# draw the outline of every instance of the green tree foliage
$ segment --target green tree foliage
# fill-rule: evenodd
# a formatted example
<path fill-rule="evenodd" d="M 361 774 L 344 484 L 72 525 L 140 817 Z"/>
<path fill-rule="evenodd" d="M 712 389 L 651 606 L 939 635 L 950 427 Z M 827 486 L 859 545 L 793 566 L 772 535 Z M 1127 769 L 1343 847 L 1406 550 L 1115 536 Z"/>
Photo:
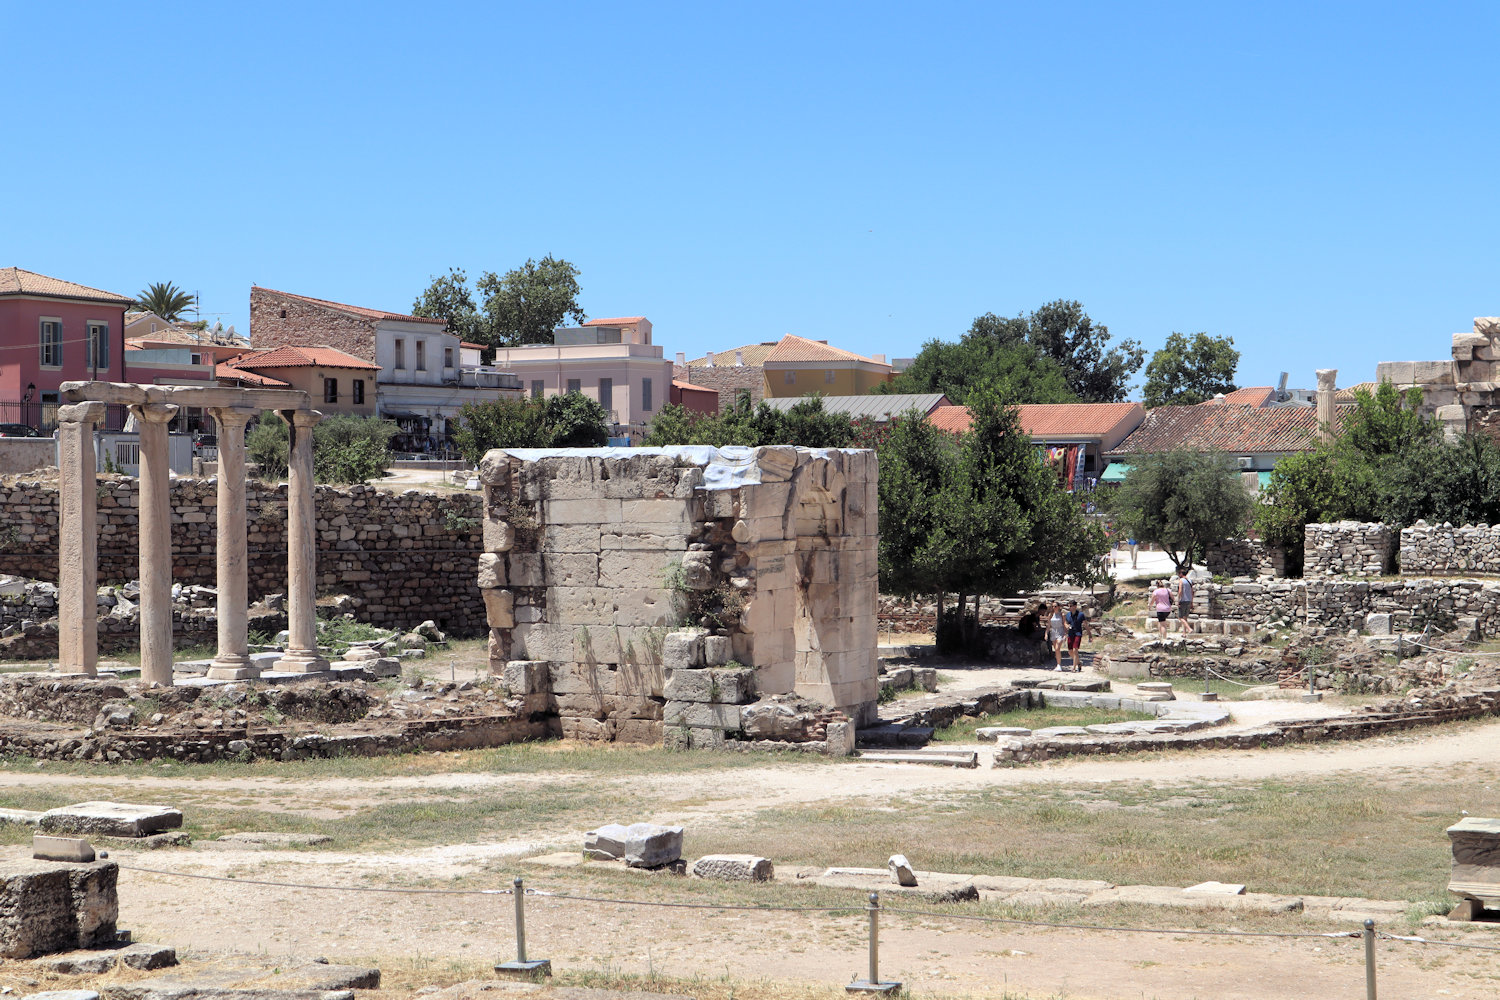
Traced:
<path fill-rule="evenodd" d="M 1194 405 L 1213 398 L 1216 394 L 1233 392 L 1237 387 L 1234 382 L 1240 355 L 1231 337 L 1211 337 L 1205 332 L 1196 333 L 1191 337 L 1174 331 L 1168 338 L 1163 348 L 1155 352 L 1146 368 L 1146 380 L 1143 391 L 1144 403 L 1148 408 L 1165 405 Z"/>
<path fill-rule="evenodd" d="M 1111 336 L 1104 324 L 1094 324 L 1078 301 L 1057 300 L 1046 304 L 1026 317 L 1027 341 L 1045 355 L 1056 361 L 1065 371 L 1069 387 L 1082 402 L 1119 402 L 1128 394 L 1130 377 L 1143 365 L 1144 351 L 1136 340 L 1121 340 L 1117 346 L 1109 347 Z"/>
<path fill-rule="evenodd" d="M 1120 529 L 1134 538 L 1162 546 L 1177 567 L 1188 566 L 1206 556 L 1208 545 L 1226 538 L 1242 536 L 1250 522 L 1253 503 L 1234 464 L 1223 454 L 1177 450 L 1131 457 L 1129 473 L 1108 501 L 1108 508 Z"/>
<path fill-rule="evenodd" d="M 811 395 L 799 401 L 786 411 L 777 410 L 764 402 L 753 409 L 745 399 L 720 414 L 712 415 L 695 414 L 678 405 L 666 405 L 655 415 L 643 444 L 648 446 L 691 445 L 707 444 L 717 446 L 735 445 L 756 446 L 781 444 L 817 448 L 855 447 L 868 433 L 868 422 L 853 420 L 846 415 L 826 412 L 821 396 Z"/>
<path fill-rule="evenodd" d="M 185 311 L 197 305 L 195 296 L 182 290 L 172 282 L 151 284 L 137 296 L 136 307 L 144 311 L 152 312 L 170 322 L 177 322 Z"/>
<path fill-rule="evenodd" d="M 493 347 L 553 343 L 553 331 L 568 317 L 580 324 L 587 317 L 577 301 L 582 290 L 578 282 L 579 270 L 570 262 L 547 255 L 540 260 L 529 259 L 521 266 L 501 274 L 482 271 L 471 293 L 465 270 L 451 267 L 447 275 L 435 276 L 413 305 L 413 315 L 446 319 L 449 331 L 469 341 Z"/>
<path fill-rule="evenodd" d="M 553 396 L 545 400 L 520 399 L 466 404 L 459 412 L 460 425 L 454 436 L 454 442 L 467 462 L 477 464 L 486 451 L 495 448 L 595 447 L 607 445 L 609 433 L 606 413 L 597 401 L 576 392 Z"/>
<path fill-rule="evenodd" d="M 394 423 L 374 417 L 336 415 L 322 421 L 314 427 L 314 479 L 320 483 L 343 484 L 363 482 L 383 475 L 390 464 L 389 443 L 397 429 Z M 274 480 L 284 478 L 288 473 L 289 429 L 283 418 L 275 411 L 264 411 L 246 438 L 247 457 L 260 466 L 262 478 Z"/>

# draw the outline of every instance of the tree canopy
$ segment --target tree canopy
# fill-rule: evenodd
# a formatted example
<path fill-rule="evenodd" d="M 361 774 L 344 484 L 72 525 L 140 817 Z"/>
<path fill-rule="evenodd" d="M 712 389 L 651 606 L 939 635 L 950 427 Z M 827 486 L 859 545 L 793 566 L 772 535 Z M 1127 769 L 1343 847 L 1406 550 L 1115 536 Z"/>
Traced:
<path fill-rule="evenodd" d="M 568 261 L 548 255 L 539 260 L 529 259 L 522 265 L 500 275 L 490 271 L 481 272 L 471 293 L 465 270 L 452 267 L 446 275 L 433 276 L 426 290 L 413 302 L 413 315 L 445 319 L 449 330 L 467 340 L 494 347 L 553 343 L 553 331 L 568 317 L 580 324 L 587 318 L 578 301 L 581 290 L 578 280 L 579 270 Z"/>
<path fill-rule="evenodd" d="M 1131 457 L 1125 479 L 1112 494 L 1106 492 L 1108 510 L 1120 530 L 1139 540 L 1161 546 L 1178 568 L 1206 558 L 1207 546 L 1222 539 L 1242 536 L 1250 523 L 1253 502 L 1236 466 L 1223 454 L 1177 450 Z"/>
<path fill-rule="evenodd" d="M 135 306 L 141 310 L 153 313 L 170 322 L 177 322 L 186 311 L 196 305 L 196 297 L 182 290 L 172 282 L 151 283 L 137 296 Z"/>
<path fill-rule="evenodd" d="M 881 386 L 878 391 L 892 393 L 945 393 L 954 404 L 965 405 L 971 388 L 988 383 L 1005 402 L 1013 404 L 1074 402 L 1078 398 L 1068 386 L 1066 374 L 1058 364 L 1024 341 L 1010 342 L 977 335 L 972 332 L 957 342 L 929 341 L 907 369 L 897 375 L 894 381 Z"/>
<path fill-rule="evenodd" d="M 484 453 L 493 448 L 594 447 L 608 444 L 609 428 L 606 413 L 597 401 L 580 393 L 574 392 L 549 397 L 545 400 L 521 399 L 503 399 L 490 402 L 464 404 L 459 413 L 460 426 L 454 434 L 454 443 L 466 461 L 477 465 Z"/>
<path fill-rule="evenodd" d="M 1173 331 L 1162 348 L 1154 353 L 1146 368 L 1146 380 L 1143 391 L 1144 403 L 1148 408 L 1165 405 L 1194 405 L 1233 391 L 1237 388 L 1234 381 L 1240 356 L 1231 337 L 1211 337 L 1205 331 L 1189 336 Z"/>
<path fill-rule="evenodd" d="M 826 412 L 821 396 L 810 395 L 783 412 L 763 402 L 754 408 L 743 398 L 725 412 L 711 415 L 695 414 L 678 405 L 666 405 L 656 414 L 642 443 L 652 447 L 696 444 L 753 446 L 786 444 L 817 448 L 863 446 L 872 430 L 869 420 L 853 420 L 846 415 Z"/>
<path fill-rule="evenodd" d="M 384 474 L 390 462 L 389 442 L 397 431 L 395 423 L 380 418 L 338 414 L 320 421 L 313 429 L 314 477 L 317 482 L 337 484 L 359 483 Z M 259 465 L 263 477 L 278 480 L 288 472 L 289 430 L 283 418 L 274 411 L 264 411 L 250 430 L 246 440 L 247 457 Z"/>

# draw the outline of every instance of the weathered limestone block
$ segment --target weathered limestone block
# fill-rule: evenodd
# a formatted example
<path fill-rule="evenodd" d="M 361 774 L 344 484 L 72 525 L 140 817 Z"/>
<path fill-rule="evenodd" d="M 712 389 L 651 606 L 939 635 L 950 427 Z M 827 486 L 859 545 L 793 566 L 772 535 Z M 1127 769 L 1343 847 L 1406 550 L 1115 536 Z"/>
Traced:
<path fill-rule="evenodd" d="M 665 685 L 665 696 L 669 702 L 693 702 L 735 705 L 753 701 L 755 697 L 755 671 L 749 668 L 733 669 L 681 669 L 672 671 Z"/>
<path fill-rule="evenodd" d="M 485 552 L 478 557 L 478 569 L 477 584 L 482 589 L 489 589 L 503 587 L 507 582 L 507 569 L 505 557 L 491 552 Z"/>
<path fill-rule="evenodd" d="M 86 834 L 135 838 L 182 827 L 183 817 L 179 810 L 168 807 L 98 801 L 91 801 L 45 811 L 39 823 L 40 829 L 48 832 Z"/>
<path fill-rule="evenodd" d="M 715 582 L 714 553 L 705 551 L 689 551 L 682 556 L 683 583 L 689 588 L 695 590 L 706 590 L 712 588 Z"/>
<path fill-rule="evenodd" d="M 662 648 L 662 665 L 669 670 L 687 669 L 703 665 L 703 632 L 684 630 L 670 633 L 664 638 Z"/>
<path fill-rule="evenodd" d="M 774 877 L 774 867 L 769 859 L 752 855 L 707 855 L 694 862 L 691 871 L 695 877 L 727 881 L 770 882 Z"/>
<path fill-rule="evenodd" d="M 697 728 L 715 728 L 727 731 L 739 731 L 742 727 L 740 705 L 681 701 L 667 701 L 664 707 L 664 721 L 670 725 Z"/>
<path fill-rule="evenodd" d="M 664 585 L 667 571 L 675 556 L 671 550 L 621 550 L 602 551 L 597 560 L 598 585 L 604 587 L 630 589 Z"/>
<path fill-rule="evenodd" d="M 503 553 L 508 552 L 514 547 L 516 535 L 513 525 L 508 521 L 487 516 L 483 520 L 483 543 L 486 553 Z"/>
<path fill-rule="evenodd" d="M 728 662 L 732 655 L 732 642 L 728 636 L 709 635 L 704 637 L 703 643 L 704 655 L 704 663 L 709 666 L 719 666 Z"/>
<path fill-rule="evenodd" d="M 111 862 L 96 862 L 88 865 L 18 860 L 0 863 L 0 958 L 23 958 L 81 948 L 96 948 L 114 944 L 118 909 L 117 886 L 118 866 Z"/>
<path fill-rule="evenodd" d="M 1448 890 L 1463 897 L 1479 900 L 1483 907 L 1494 908 L 1500 905 L 1500 819 L 1473 817 L 1467 817 L 1446 830 L 1451 842 L 1452 858 L 1452 870 Z"/>
<path fill-rule="evenodd" d="M 520 696 L 551 693 L 551 676 L 548 662 L 543 661 L 525 660 L 514 660 L 506 663 L 502 675 L 502 686 L 512 695 Z"/>
<path fill-rule="evenodd" d="M 786 446 L 760 447 L 756 453 L 757 463 L 760 470 L 762 483 L 783 482 L 790 478 L 797 466 L 798 454 L 795 448 Z"/>
<path fill-rule="evenodd" d="M 584 852 L 587 857 L 605 860 L 623 859 L 629 867 L 655 868 L 674 863 L 681 858 L 683 828 L 679 826 L 668 827 L 645 823 L 626 825 L 608 824 L 585 834 Z"/>
<path fill-rule="evenodd" d="M 485 602 L 487 623 L 492 628 L 513 628 L 516 623 L 514 615 L 514 595 L 512 591 L 497 589 L 485 589 L 481 591 Z"/>
<path fill-rule="evenodd" d="M 507 453 L 500 449 L 493 449 L 485 454 L 482 458 L 479 467 L 479 477 L 482 483 L 488 486 L 507 486 L 510 481 L 511 466 L 513 461 Z"/>
<path fill-rule="evenodd" d="M 96 861 L 96 853 L 91 844 L 85 839 L 33 834 L 32 857 L 37 860 L 79 863 L 86 863 Z"/>
<path fill-rule="evenodd" d="M 567 553 L 550 551 L 543 553 L 543 571 L 544 585 L 551 587 L 592 588 L 599 586 L 599 559 L 596 553 Z M 589 621 L 597 623 L 597 618 Z"/>
<path fill-rule="evenodd" d="M 892 874 L 892 879 L 896 884 L 906 887 L 915 887 L 918 883 L 913 868 L 904 855 L 898 854 L 890 857 L 888 861 L 888 867 Z"/>

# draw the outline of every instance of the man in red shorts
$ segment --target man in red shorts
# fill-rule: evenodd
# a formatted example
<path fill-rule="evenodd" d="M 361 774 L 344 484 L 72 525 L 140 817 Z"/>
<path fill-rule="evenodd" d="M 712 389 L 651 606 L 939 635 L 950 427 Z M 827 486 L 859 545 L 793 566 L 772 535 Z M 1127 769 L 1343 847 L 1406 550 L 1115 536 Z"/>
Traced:
<path fill-rule="evenodd" d="M 1069 601 L 1067 613 L 1063 616 L 1067 630 L 1067 648 L 1073 664 L 1073 671 L 1081 673 L 1080 647 L 1086 629 L 1091 631 L 1092 629 L 1088 616 L 1080 609 L 1077 600 Z"/>

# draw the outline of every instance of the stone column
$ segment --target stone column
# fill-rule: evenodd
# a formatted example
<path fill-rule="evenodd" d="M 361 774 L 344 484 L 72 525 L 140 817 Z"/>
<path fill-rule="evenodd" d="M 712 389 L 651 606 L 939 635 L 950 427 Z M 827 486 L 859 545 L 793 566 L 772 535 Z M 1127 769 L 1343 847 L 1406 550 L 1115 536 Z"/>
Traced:
<path fill-rule="evenodd" d="M 328 671 L 330 662 L 318 655 L 316 629 L 316 519 L 313 442 L 313 428 L 323 415 L 315 410 L 283 411 L 289 427 L 289 471 L 287 525 L 288 577 L 288 640 L 284 655 L 275 662 L 276 670 L 308 673 Z"/>
<path fill-rule="evenodd" d="M 147 685 L 171 686 L 173 682 L 173 613 L 171 595 L 173 573 L 168 425 L 179 409 L 173 404 L 143 404 L 130 407 L 139 428 L 139 494 L 138 498 L 139 550 L 141 681 Z"/>
<path fill-rule="evenodd" d="M 105 418 L 106 405 L 98 402 L 84 402 L 58 408 L 58 452 L 60 479 L 58 634 L 60 672 L 97 674 L 97 489 L 94 427 Z"/>
<path fill-rule="evenodd" d="M 237 680 L 258 677 L 260 672 L 249 658 L 247 641 L 248 611 L 245 427 L 257 411 L 244 407 L 217 407 L 210 410 L 216 422 L 218 449 L 216 532 L 217 564 L 217 629 L 218 651 L 207 673 L 209 679 Z"/>
<path fill-rule="evenodd" d="M 1316 416 L 1318 424 L 1318 438 L 1323 441 L 1332 441 L 1337 433 L 1335 394 L 1337 369 L 1316 370 L 1317 385 L 1316 398 Z"/>

